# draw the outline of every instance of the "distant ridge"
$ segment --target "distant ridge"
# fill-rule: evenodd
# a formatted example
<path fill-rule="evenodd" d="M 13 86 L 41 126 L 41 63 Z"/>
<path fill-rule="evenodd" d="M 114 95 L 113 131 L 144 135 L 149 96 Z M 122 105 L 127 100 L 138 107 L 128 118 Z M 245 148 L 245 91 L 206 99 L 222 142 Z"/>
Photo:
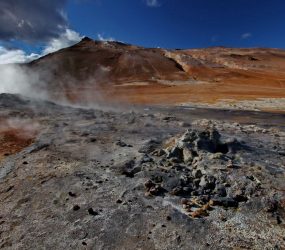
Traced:
<path fill-rule="evenodd" d="M 74 101 L 78 99 L 86 98 L 85 92 L 88 92 L 88 99 L 95 100 L 112 97 L 112 101 L 117 99 L 123 101 L 150 103 L 182 103 L 190 101 L 199 102 L 215 102 L 219 100 L 229 99 L 244 100 L 260 98 L 276 98 L 285 96 L 285 51 L 276 49 L 260 49 L 215 47 L 202 49 L 193 49 L 171 50 L 156 48 L 146 48 L 117 41 L 97 41 L 85 36 L 80 42 L 72 46 L 45 56 L 23 66 L 32 72 L 40 72 L 39 81 L 44 84 L 40 85 L 46 92 L 50 92 L 53 98 L 66 99 Z"/>

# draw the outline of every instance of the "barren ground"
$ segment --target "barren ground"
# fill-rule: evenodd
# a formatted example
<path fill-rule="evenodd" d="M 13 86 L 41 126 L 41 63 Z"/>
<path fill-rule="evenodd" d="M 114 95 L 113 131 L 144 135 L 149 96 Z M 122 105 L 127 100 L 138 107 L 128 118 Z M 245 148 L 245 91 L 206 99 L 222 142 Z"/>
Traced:
<path fill-rule="evenodd" d="M 15 127 L 15 118 L 24 130 L 26 140 L 14 142 L 6 136 L 11 130 L 1 132 L 2 138 L 8 138 L 9 145 L 18 145 L 9 152 L 4 144 L 0 144 L 0 152 L 8 152 L 0 163 L 0 248 L 5 249 L 281 249 L 285 248 L 285 187 L 284 183 L 285 167 L 285 114 L 247 111 L 234 111 L 187 107 L 147 107 L 119 108 L 115 110 L 106 110 L 74 108 L 41 101 L 30 100 L 19 96 L 2 94 L 0 98 L 0 117 Z M 16 129 L 18 135 L 22 129 Z"/>

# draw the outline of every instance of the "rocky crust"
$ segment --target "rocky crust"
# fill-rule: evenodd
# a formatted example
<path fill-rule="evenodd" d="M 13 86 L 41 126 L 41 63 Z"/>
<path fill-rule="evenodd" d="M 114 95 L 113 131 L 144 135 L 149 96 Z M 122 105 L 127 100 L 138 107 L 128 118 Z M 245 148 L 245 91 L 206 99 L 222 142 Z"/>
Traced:
<path fill-rule="evenodd" d="M 248 122 L 248 113 L 230 116 L 226 111 L 224 122 L 211 119 L 203 119 L 206 115 L 213 118 L 221 115 L 216 111 L 200 112 L 178 108 L 171 110 L 171 114 L 162 109 L 156 109 L 128 111 L 105 111 L 65 107 L 46 102 L 34 101 L 11 95 L 0 95 L 0 116 L 9 119 L 15 118 L 38 123 L 39 133 L 31 144 L 19 152 L 5 157 L 0 163 L 0 248 L 5 249 L 206 249 L 285 249 L 285 191 L 284 177 L 285 149 L 284 116 L 275 114 L 275 118 L 279 123 L 268 125 L 272 115 L 264 113 L 262 118 L 252 118 L 256 124 Z"/>

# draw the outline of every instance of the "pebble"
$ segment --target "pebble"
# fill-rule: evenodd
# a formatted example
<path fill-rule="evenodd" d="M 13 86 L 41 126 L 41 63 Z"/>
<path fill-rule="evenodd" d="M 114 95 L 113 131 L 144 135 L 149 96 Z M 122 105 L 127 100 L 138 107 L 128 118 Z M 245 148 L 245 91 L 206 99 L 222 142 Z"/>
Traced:
<path fill-rule="evenodd" d="M 226 189 L 224 185 L 218 184 L 220 185 L 217 185 L 215 190 L 217 194 L 218 195 L 222 197 L 226 197 L 227 195 Z"/>
<path fill-rule="evenodd" d="M 93 210 L 93 208 L 89 208 L 88 211 L 89 214 L 93 216 L 97 216 L 99 213 L 98 212 Z"/>
<path fill-rule="evenodd" d="M 222 206 L 227 208 L 230 207 L 238 207 L 238 202 L 231 198 L 223 197 L 219 197 L 211 199 L 210 204 L 210 205 L 215 206 Z"/>
<path fill-rule="evenodd" d="M 80 210 L 80 206 L 78 205 L 74 205 L 73 208 L 74 211 L 76 211 Z"/>

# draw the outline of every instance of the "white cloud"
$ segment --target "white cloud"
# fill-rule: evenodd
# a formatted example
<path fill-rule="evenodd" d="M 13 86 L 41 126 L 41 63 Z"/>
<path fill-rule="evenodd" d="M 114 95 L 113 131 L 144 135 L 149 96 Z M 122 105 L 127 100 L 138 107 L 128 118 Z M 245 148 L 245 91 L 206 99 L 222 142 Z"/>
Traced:
<path fill-rule="evenodd" d="M 36 89 L 45 89 L 40 87 L 46 85 L 47 80 L 50 76 L 49 72 L 44 70 L 39 72 L 40 71 L 31 71 L 25 68 L 20 65 L 13 63 L 23 63 L 31 61 L 40 57 L 48 53 L 50 53 L 60 49 L 71 45 L 81 40 L 82 37 L 76 32 L 68 29 L 57 38 L 50 40 L 44 50 L 39 54 L 27 54 L 25 51 L 18 49 L 9 50 L 2 46 L 0 46 L 0 64 L 7 64 L 5 65 L 0 65 L 0 74 L 1 78 L 0 85 L 0 93 L 16 93 L 21 94 L 26 96 L 39 98 L 48 99 L 48 94 L 44 91 L 36 91 Z M 43 77 L 42 72 L 44 75 L 44 80 Z M 35 88 L 36 85 L 39 88 Z"/>
<path fill-rule="evenodd" d="M 44 55 L 60 50 L 60 49 L 68 47 L 80 41 L 83 37 L 78 33 L 72 30 L 68 29 L 65 29 L 67 30 L 58 37 L 59 38 L 54 38 L 50 40 L 47 45 L 43 52 L 43 56 Z"/>
<path fill-rule="evenodd" d="M 152 7 L 159 7 L 160 5 L 159 1 L 157 0 L 145 0 L 147 6 Z"/>
<path fill-rule="evenodd" d="M 252 35 L 252 34 L 248 32 L 249 33 L 245 33 L 241 35 L 241 39 L 247 39 L 253 36 Z"/>
<path fill-rule="evenodd" d="M 25 51 L 18 49 L 9 50 L 2 46 L 0 46 L 0 64 L 22 63 L 28 62 L 36 59 L 44 55 L 54 52 L 63 48 L 68 47 L 80 41 L 83 37 L 78 33 L 72 30 L 68 29 L 65 29 L 67 30 L 58 37 L 59 38 L 54 38 L 49 41 L 44 49 L 41 54 L 37 54 L 33 53 L 28 55 Z"/>
<path fill-rule="evenodd" d="M 40 55 L 32 53 L 33 54 L 27 54 L 22 50 L 18 49 L 10 50 L 0 46 L 0 64 L 5 64 L 18 63 L 22 63 L 31 61 L 36 59 L 40 57 Z"/>
<path fill-rule="evenodd" d="M 101 41 L 114 41 L 116 40 L 112 37 L 105 37 L 101 34 L 99 34 L 101 33 L 97 34 L 98 39 Z"/>

